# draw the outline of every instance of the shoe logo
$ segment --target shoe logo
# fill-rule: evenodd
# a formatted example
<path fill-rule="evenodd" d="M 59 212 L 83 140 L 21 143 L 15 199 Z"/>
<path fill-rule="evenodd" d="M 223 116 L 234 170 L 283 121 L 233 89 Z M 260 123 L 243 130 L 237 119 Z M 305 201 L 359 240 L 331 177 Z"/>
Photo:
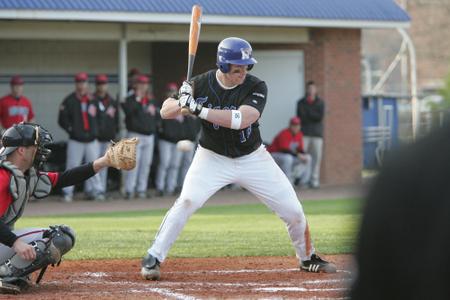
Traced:
<path fill-rule="evenodd" d="M 320 265 L 311 264 L 308 269 L 310 272 L 318 272 L 320 267 Z"/>

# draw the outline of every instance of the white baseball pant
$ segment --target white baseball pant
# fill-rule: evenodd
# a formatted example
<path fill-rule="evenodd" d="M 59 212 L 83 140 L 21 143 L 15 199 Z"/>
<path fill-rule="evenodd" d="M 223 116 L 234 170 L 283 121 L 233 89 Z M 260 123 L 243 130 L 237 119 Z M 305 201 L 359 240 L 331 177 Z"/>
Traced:
<path fill-rule="evenodd" d="M 307 184 L 310 182 L 311 172 L 311 157 L 308 153 L 304 155 L 305 159 L 304 161 L 293 155 L 288 153 L 276 152 L 271 153 L 275 161 L 280 167 L 286 175 L 291 182 L 294 183 L 295 179 L 299 178 L 302 184 Z"/>
<path fill-rule="evenodd" d="M 103 168 L 97 173 L 99 174 L 100 182 L 100 189 L 101 193 L 105 194 L 107 190 L 107 182 L 108 172 L 108 168 Z M 99 156 L 103 156 L 106 152 L 111 142 L 104 142 L 100 141 L 98 142 L 99 146 Z"/>
<path fill-rule="evenodd" d="M 166 215 L 157 233 L 153 244 L 147 252 L 161 262 L 165 259 L 171 247 L 181 232 L 191 215 L 198 209 L 217 191 L 228 184 L 238 184 L 252 193 L 256 196 L 285 222 L 288 232 L 296 252 L 297 257 L 301 260 L 307 260 L 315 252 L 309 235 L 309 231 L 303 209 L 291 184 L 283 172 L 278 166 L 263 145 L 250 154 L 234 159 L 219 155 L 211 151 L 199 146 L 186 176 L 180 196 Z"/>
<path fill-rule="evenodd" d="M 310 154 L 312 158 L 311 167 L 311 174 L 310 183 L 315 187 L 320 186 L 320 172 L 322 156 L 323 144 L 323 138 L 319 137 L 304 136 L 304 146 L 305 152 Z"/>
<path fill-rule="evenodd" d="M 23 228 L 25 229 L 13 230 L 13 231 L 19 238 L 19 239 L 27 244 L 37 240 L 42 240 L 43 238 L 43 233 L 44 233 L 46 229 L 40 228 Z M 15 251 L 11 248 L 5 245 L 0 243 L 0 265 L 4 263 L 7 259 L 11 258 L 15 253 Z"/>
<path fill-rule="evenodd" d="M 160 139 L 158 142 L 159 156 L 159 163 L 156 178 L 156 188 L 160 191 L 166 191 L 170 193 L 174 192 L 177 186 L 178 177 L 181 161 L 182 156 L 182 152 L 177 150 L 177 144 L 164 140 Z"/>
<path fill-rule="evenodd" d="M 95 160 L 99 157 L 99 149 L 97 140 L 90 142 L 80 142 L 70 139 L 67 144 L 67 150 L 66 169 L 70 169 L 81 165 L 83 161 L 87 162 L 91 162 Z M 98 195 L 101 191 L 100 176 L 96 174 L 85 182 L 84 188 L 85 192 L 90 196 L 94 196 Z M 63 194 L 72 196 L 74 191 L 74 186 L 69 186 L 64 188 L 63 189 Z"/>
<path fill-rule="evenodd" d="M 192 162 L 194 155 L 195 151 L 195 147 L 193 147 L 192 150 L 186 151 L 187 152 L 182 152 L 181 157 L 181 162 L 177 183 L 177 187 L 182 187 L 185 178 L 188 170 Z"/>
<path fill-rule="evenodd" d="M 153 158 L 154 146 L 154 135 L 145 135 L 130 131 L 128 134 L 128 138 L 137 137 L 139 138 L 139 142 L 136 149 L 136 167 L 130 171 L 127 171 L 126 174 L 125 191 L 130 194 L 134 194 L 134 192 L 143 193 L 147 191 L 150 169 L 152 162 Z"/>

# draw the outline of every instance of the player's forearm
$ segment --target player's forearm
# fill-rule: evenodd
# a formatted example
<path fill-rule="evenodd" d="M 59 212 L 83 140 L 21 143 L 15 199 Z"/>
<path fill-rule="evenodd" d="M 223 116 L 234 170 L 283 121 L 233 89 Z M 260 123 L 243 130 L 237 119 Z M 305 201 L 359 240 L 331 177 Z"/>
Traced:
<path fill-rule="evenodd" d="M 181 109 L 178 104 L 178 101 L 172 98 L 167 98 L 163 103 L 160 113 L 162 119 L 173 119 L 177 117 L 181 112 Z"/>
<path fill-rule="evenodd" d="M 58 177 L 57 184 L 56 182 L 55 188 L 60 188 L 77 184 L 82 182 L 86 180 L 95 175 L 96 171 L 94 169 L 94 163 L 88 163 L 65 171 L 61 173 Z"/>
<path fill-rule="evenodd" d="M 103 156 L 97 159 L 93 162 L 93 169 L 95 173 L 97 173 L 102 169 L 109 166 L 109 162 L 107 157 L 105 156 Z"/>
<path fill-rule="evenodd" d="M 250 110 L 246 107 L 242 107 L 239 109 L 240 115 L 239 114 L 240 121 L 236 119 L 237 115 L 232 115 L 238 111 L 229 110 L 208 109 L 206 117 L 204 119 L 211 123 L 216 124 L 222 127 L 239 130 L 249 127 L 253 123 L 257 120 L 259 116 L 259 112 L 255 109 L 250 108 Z"/>
<path fill-rule="evenodd" d="M 232 112 L 229 110 L 209 109 L 208 108 L 208 113 L 205 119 L 207 121 L 211 123 L 216 124 L 222 127 L 229 128 L 231 128 L 231 120 Z"/>
<path fill-rule="evenodd" d="M 0 221 L 0 243 L 5 245 L 9 247 L 11 247 L 18 238 L 11 230 L 3 221 Z"/>

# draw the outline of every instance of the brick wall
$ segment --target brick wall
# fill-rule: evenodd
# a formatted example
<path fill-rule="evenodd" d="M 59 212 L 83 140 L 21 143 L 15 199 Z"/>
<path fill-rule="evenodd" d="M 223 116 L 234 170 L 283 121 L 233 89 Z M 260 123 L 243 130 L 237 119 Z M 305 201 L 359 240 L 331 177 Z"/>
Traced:
<path fill-rule="evenodd" d="M 324 152 L 322 167 L 322 184 L 345 184 L 359 182 L 361 177 L 362 162 L 361 115 L 360 64 L 360 47 L 361 39 L 360 30 L 348 29 L 315 29 L 310 31 L 310 42 L 303 44 L 252 44 L 254 49 L 276 50 L 295 49 L 304 51 L 305 57 L 305 81 L 313 80 L 317 83 L 319 93 L 326 101 Z M 157 96 L 162 97 L 162 92 L 165 82 L 185 76 L 186 64 L 186 53 L 187 45 L 183 43 L 154 43 L 153 48 L 153 70 L 158 76 L 155 80 L 155 92 Z M 215 59 L 216 44 L 206 43 L 200 45 L 194 72 L 196 74 L 214 67 Z M 165 53 L 166 58 L 161 60 L 160 53 Z"/>
<path fill-rule="evenodd" d="M 419 89 L 437 87 L 441 85 L 445 76 L 450 73 L 450 33 L 449 29 L 450 25 L 450 0 L 409 0 L 407 3 L 407 10 L 412 19 L 410 33 L 416 48 L 418 81 Z"/>
<path fill-rule="evenodd" d="M 360 74 L 360 30 L 330 29 L 311 30 L 311 43 L 306 50 L 306 72 L 306 80 L 314 80 L 318 85 L 320 95 L 325 99 L 326 105 L 324 148 L 324 156 L 322 168 L 322 179 L 323 183 L 337 184 L 354 183 L 360 181 L 362 168 L 361 105 Z"/>

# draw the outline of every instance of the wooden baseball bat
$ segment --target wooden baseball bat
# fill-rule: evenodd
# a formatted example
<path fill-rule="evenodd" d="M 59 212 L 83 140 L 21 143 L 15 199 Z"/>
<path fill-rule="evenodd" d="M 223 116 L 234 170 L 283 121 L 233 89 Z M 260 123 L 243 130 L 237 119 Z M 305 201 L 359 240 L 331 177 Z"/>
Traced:
<path fill-rule="evenodd" d="M 194 5 L 192 8 L 192 12 L 190 26 L 189 42 L 188 53 L 188 64 L 186 80 L 189 81 L 191 80 L 194 63 L 197 50 L 200 32 L 201 24 L 202 8 L 198 5 Z M 189 114 L 189 109 L 185 107 L 181 109 L 181 114 L 185 115 Z"/>

